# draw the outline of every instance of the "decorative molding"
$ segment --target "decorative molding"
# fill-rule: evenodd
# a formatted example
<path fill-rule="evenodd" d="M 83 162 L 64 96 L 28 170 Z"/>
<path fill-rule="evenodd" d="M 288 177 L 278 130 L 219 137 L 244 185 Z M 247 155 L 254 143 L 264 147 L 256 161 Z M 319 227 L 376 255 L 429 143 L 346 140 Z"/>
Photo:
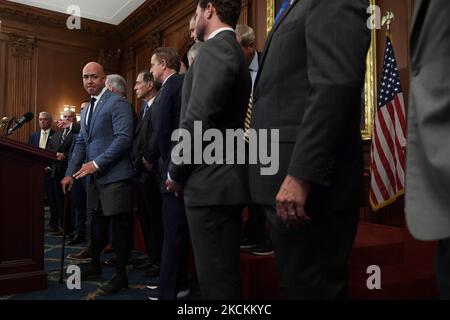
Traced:
<path fill-rule="evenodd" d="M 35 37 L 31 36 L 23 36 L 15 34 L 9 34 L 9 41 L 11 50 L 11 54 L 16 57 L 26 59 L 31 59 L 32 57 L 34 48 L 36 44 L 36 40 Z"/>
<path fill-rule="evenodd" d="M 118 25 L 123 35 L 129 35 L 135 32 L 141 28 L 150 21 L 158 17 L 161 13 L 166 11 L 169 7 L 179 2 L 179 0 L 148 0 L 132 14 L 123 22 Z"/>
<path fill-rule="evenodd" d="M 134 48 L 132 47 L 128 47 L 130 48 L 125 49 L 122 56 L 122 60 L 123 64 L 127 70 L 135 67 L 136 59 L 136 53 Z"/>
<path fill-rule="evenodd" d="M 120 61 L 122 54 L 122 50 L 120 49 L 101 49 L 99 54 L 98 61 L 104 68 L 107 73 L 117 73 L 119 70 Z"/>
<path fill-rule="evenodd" d="M 65 29 L 68 31 L 66 24 L 69 15 L 42 9 L 32 7 L 16 3 L 8 2 L 4 3 L 3 0 L 0 9 L 0 17 L 4 20 L 12 20 L 34 25 Z M 116 26 L 83 18 L 81 24 L 81 29 L 72 32 L 82 32 L 92 34 L 99 36 L 120 36 L 119 28 Z"/>
<path fill-rule="evenodd" d="M 152 51 L 159 47 L 161 47 L 163 44 L 163 32 L 159 30 L 156 30 L 150 34 L 146 42 L 148 46 Z"/>

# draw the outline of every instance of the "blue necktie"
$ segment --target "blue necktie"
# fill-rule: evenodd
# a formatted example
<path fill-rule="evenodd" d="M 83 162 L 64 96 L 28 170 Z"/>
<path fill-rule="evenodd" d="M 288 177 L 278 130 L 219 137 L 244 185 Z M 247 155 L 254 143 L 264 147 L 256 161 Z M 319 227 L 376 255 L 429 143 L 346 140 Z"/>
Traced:
<path fill-rule="evenodd" d="M 88 111 L 87 126 L 87 130 L 89 133 L 92 117 L 93 119 L 94 107 L 95 103 L 96 99 L 97 98 L 92 97 L 91 99 L 91 103 Z"/>
<path fill-rule="evenodd" d="M 290 3 L 291 0 L 285 0 L 282 5 L 280 9 L 275 18 L 275 22 L 273 23 L 277 23 L 280 18 L 286 9 L 289 7 Z"/>

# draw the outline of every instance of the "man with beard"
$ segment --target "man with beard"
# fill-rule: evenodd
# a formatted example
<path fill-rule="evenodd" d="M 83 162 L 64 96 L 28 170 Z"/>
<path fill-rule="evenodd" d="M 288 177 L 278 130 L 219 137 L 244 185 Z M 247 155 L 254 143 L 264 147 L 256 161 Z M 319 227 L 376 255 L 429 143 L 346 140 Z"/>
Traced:
<path fill-rule="evenodd" d="M 184 188 L 186 211 L 202 297 L 209 299 L 240 299 L 240 275 L 239 271 L 241 220 L 243 206 L 248 202 L 248 195 L 245 166 L 236 164 L 236 159 L 227 165 L 227 160 L 224 156 L 217 164 L 171 163 L 167 183 L 168 189 L 181 196 Z M 201 143 L 201 137 L 194 137 L 194 122 L 200 121 L 203 127 L 202 133 L 208 129 L 215 129 L 225 136 L 225 130 L 242 128 L 251 90 L 251 79 L 243 52 L 237 41 L 234 31 L 240 14 L 241 0 L 199 0 L 196 12 L 196 32 L 198 40 L 205 42 L 186 77 L 183 89 L 181 128 L 190 133 L 191 139 L 200 139 L 195 143 Z M 241 135 L 238 139 L 243 142 L 243 130 Z"/>

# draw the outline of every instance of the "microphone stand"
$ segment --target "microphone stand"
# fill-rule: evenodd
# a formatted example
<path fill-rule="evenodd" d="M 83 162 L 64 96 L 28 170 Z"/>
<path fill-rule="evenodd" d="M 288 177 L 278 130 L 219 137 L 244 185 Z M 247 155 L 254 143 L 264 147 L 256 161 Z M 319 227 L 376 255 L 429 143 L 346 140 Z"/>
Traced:
<path fill-rule="evenodd" d="M 16 122 L 16 118 L 14 117 L 10 120 L 9 121 L 5 131 L 5 137 L 6 137 L 11 134 L 13 134 L 11 133 L 13 132 L 9 133 L 9 130 L 14 122 Z"/>

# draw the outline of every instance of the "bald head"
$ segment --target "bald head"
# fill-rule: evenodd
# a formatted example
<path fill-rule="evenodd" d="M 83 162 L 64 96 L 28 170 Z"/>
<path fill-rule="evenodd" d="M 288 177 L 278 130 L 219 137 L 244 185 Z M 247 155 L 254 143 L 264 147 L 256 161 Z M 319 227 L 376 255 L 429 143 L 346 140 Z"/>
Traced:
<path fill-rule="evenodd" d="M 83 81 L 84 87 L 88 94 L 92 96 L 95 96 L 99 94 L 105 86 L 106 76 L 104 71 L 103 66 L 96 62 L 89 62 L 83 69 Z"/>

